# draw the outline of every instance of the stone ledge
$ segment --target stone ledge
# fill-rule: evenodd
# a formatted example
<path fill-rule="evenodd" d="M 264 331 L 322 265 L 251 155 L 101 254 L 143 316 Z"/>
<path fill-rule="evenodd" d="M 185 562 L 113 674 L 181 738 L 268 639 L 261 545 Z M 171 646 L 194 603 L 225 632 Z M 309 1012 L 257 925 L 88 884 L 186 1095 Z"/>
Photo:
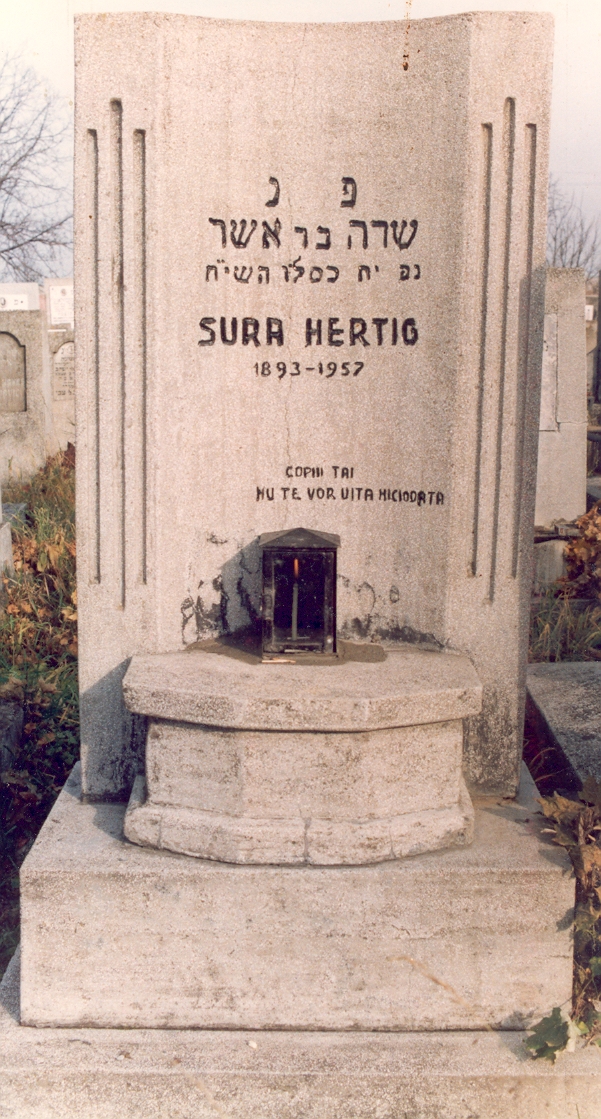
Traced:
<path fill-rule="evenodd" d="M 529 664 L 527 672 L 527 688 L 528 706 L 540 730 L 549 743 L 560 751 L 565 761 L 571 784 L 577 789 L 591 775 L 601 782 L 601 662 L 564 662 Z"/>
<path fill-rule="evenodd" d="M 253 818 L 246 816 L 228 816 L 192 808 L 165 806 L 146 802 L 146 784 L 143 777 L 137 777 L 124 820 L 124 835 L 133 843 L 223 862 L 242 864 L 312 865 L 317 866 L 371 864 L 420 854 L 454 845 L 471 843 L 473 838 L 474 811 L 465 783 L 461 781 L 459 804 L 450 807 L 419 811 L 387 818 L 366 820 Z"/>
<path fill-rule="evenodd" d="M 481 713 L 482 687 L 469 658 L 458 654 L 424 651 L 409 647 L 387 651 L 386 661 L 375 663 L 348 662 L 338 665 L 262 664 L 251 665 L 232 656 L 197 651 L 133 657 L 123 681 L 123 697 L 129 710 L 152 717 L 222 727 L 263 730 L 363 731 L 460 719 Z"/>
<path fill-rule="evenodd" d="M 520 1028 L 570 998 L 572 973 L 571 919 L 575 886 L 564 851 L 541 838 L 532 802 L 517 804 L 491 800 L 476 805 L 474 844 L 371 866 L 234 866 L 131 845 L 122 840 L 124 805 L 82 805 L 76 773 L 60 795 L 21 870 L 22 1010 L 25 1023 L 41 1026 L 391 1030 Z"/>
<path fill-rule="evenodd" d="M 430 1119 L 597 1119 L 601 1094 L 601 1052 L 593 1047 L 561 1056 L 555 1066 L 531 1059 L 523 1045 L 524 1033 L 483 1031 L 418 1033 L 205 1031 L 193 1030 L 37 1029 L 18 1025 L 18 958 L 14 958 L 0 987 L 0 1116 L 4 1119 L 168 1119 L 282 1119 Z"/>

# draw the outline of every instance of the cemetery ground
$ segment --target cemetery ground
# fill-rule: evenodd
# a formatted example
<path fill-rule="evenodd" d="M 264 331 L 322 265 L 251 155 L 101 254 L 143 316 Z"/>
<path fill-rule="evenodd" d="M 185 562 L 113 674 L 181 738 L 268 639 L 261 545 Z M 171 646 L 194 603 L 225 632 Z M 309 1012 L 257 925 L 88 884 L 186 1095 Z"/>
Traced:
<path fill-rule="evenodd" d="M 18 871 L 78 755 L 77 634 L 76 550 L 74 512 L 74 448 L 69 449 L 56 455 L 28 482 L 14 481 L 4 487 L 4 501 L 26 504 L 22 518 L 13 527 L 14 576 L 3 576 L 0 622 L 0 701 L 20 703 L 24 712 L 24 733 L 10 769 L 0 774 L 0 976 L 19 941 Z M 543 795 L 542 809 L 555 838 L 570 853 L 577 878 L 579 906 L 575 924 L 575 990 L 573 1017 L 580 1032 L 601 1043 L 601 787 L 589 780 L 582 791 L 561 796 L 561 765 L 553 754 L 526 736 L 525 757 Z M 580 519 L 580 535 L 567 545 L 567 578 L 533 603 L 530 641 L 530 661 L 601 660 L 601 505 Z M 568 1043 L 569 1025 L 555 1011 L 534 1030 L 530 1043 L 535 1055 L 551 1059 Z"/>

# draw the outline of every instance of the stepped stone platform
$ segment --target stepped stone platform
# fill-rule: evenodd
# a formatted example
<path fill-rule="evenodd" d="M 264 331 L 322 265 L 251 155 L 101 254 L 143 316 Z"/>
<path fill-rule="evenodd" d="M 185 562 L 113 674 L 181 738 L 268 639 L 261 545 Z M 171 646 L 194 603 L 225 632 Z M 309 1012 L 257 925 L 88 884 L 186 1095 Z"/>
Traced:
<path fill-rule="evenodd" d="M 351 1030 L 520 1029 L 570 999 L 572 975 L 571 923 L 575 887 L 565 852 L 542 838 L 529 786 L 521 803 L 494 799 L 476 802 L 474 844 L 369 866 L 236 866 L 136 846 L 123 840 L 124 804 L 81 804 L 77 766 L 21 870 L 22 954 L 22 1021 L 35 1026 Z"/>
<path fill-rule="evenodd" d="M 37 1029 L 19 1025 L 19 956 L 14 958 L 0 987 L 0 1117 L 9 1119 L 306 1119 L 493 1119 L 598 1119 L 601 1094 L 601 1052 L 596 1046 L 560 1056 L 555 1066 L 531 1058 L 523 1044 L 526 1035 L 520 1031 L 376 1032 L 104 1029 Z"/>

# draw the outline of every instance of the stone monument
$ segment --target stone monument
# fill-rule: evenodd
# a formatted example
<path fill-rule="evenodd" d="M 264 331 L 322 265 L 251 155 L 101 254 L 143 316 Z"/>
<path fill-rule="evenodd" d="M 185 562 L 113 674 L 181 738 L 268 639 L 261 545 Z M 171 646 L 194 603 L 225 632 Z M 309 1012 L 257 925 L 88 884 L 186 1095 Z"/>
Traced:
<path fill-rule="evenodd" d="M 44 314 L 40 306 L 40 292 L 36 283 L 0 283 L 0 419 L 1 425 L 0 446 L 0 479 L 6 481 L 9 475 L 27 477 L 44 464 L 52 430 L 52 415 L 48 369 L 46 358 Z"/>
<path fill-rule="evenodd" d="M 52 400 L 53 426 L 55 445 L 64 450 L 69 442 L 73 443 L 75 439 L 74 328 L 73 278 L 51 278 L 44 281 L 45 288 L 48 341 L 52 374 Z"/>
<path fill-rule="evenodd" d="M 587 460 L 587 367 L 586 363 L 585 276 L 581 269 L 548 268 L 546 285 L 540 419 L 535 520 L 537 539 L 535 546 L 536 584 L 541 587 L 552 583 L 564 573 L 565 526 L 586 512 Z"/>
<path fill-rule="evenodd" d="M 580 1056 L 576 1077 L 552 1080 L 520 1059 L 520 1029 L 570 997 L 573 887 L 563 852 L 543 843 L 519 775 L 543 316 L 545 207 L 552 29 L 549 16 L 514 14 L 465 15 L 417 22 L 331 25 L 250 24 L 151 13 L 77 17 L 77 112 L 76 239 L 79 594 L 83 755 L 23 867 L 20 1025 L 15 1025 L 16 962 L 5 984 L 4 1050 L 11 1115 L 41 1117 L 50 1097 L 61 1116 L 224 1115 L 256 1118 L 491 1115 L 504 1119 L 547 1115 L 549 1099 L 589 1106 L 600 1064 Z"/>

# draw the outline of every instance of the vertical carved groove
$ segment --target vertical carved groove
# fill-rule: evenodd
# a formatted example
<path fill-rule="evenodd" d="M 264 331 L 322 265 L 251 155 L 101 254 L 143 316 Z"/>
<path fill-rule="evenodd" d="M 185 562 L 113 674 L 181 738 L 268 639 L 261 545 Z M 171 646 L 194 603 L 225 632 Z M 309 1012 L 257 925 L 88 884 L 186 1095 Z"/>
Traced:
<path fill-rule="evenodd" d="M 124 303 L 124 234 L 123 211 L 123 116 L 122 103 L 114 99 L 111 103 L 111 147 L 113 178 L 113 280 L 117 293 L 118 343 L 118 451 L 119 462 L 117 515 L 118 525 L 118 573 L 120 606 L 125 607 L 126 585 L 126 575 L 125 526 L 126 522 L 125 459 L 125 326 Z"/>
<path fill-rule="evenodd" d="M 135 240 L 137 258 L 136 265 L 138 285 L 140 333 L 141 391 L 141 445 L 140 449 L 141 517 L 141 551 L 140 562 L 142 583 L 147 584 L 147 535 L 148 513 L 147 488 L 147 276 L 146 243 L 146 135 L 144 130 L 134 130 L 135 227 Z"/>
<path fill-rule="evenodd" d="M 520 522 L 523 492 L 523 460 L 525 441 L 526 408 L 529 396 L 529 381 L 530 377 L 529 356 L 531 304 L 534 238 L 536 174 L 537 138 L 536 125 L 528 124 L 525 131 L 526 209 L 527 216 L 525 272 L 520 302 L 521 315 L 519 345 L 518 389 L 516 413 L 516 428 L 513 537 L 512 576 L 517 577 L 519 560 Z"/>
<path fill-rule="evenodd" d="M 484 393 L 486 355 L 490 253 L 491 203 L 492 177 L 492 124 L 483 124 L 482 129 L 482 164 L 481 197 L 481 274 L 478 391 L 476 430 L 476 445 L 474 491 L 474 513 L 472 539 L 472 554 L 470 567 L 472 575 L 476 575 L 477 571 L 480 509 L 480 493 L 482 466 Z"/>
<path fill-rule="evenodd" d="M 515 142 L 515 101 L 509 97 L 505 102 L 503 142 L 506 198 L 503 237 L 504 242 L 501 331 L 497 417 L 497 429 L 495 475 L 495 487 L 493 512 L 491 560 L 488 594 L 489 601 L 493 602 L 495 589 L 498 546 L 501 480 L 502 451 L 503 447 L 505 390 L 507 348 L 509 288 L 510 270 L 512 213 L 513 205 Z"/>
<path fill-rule="evenodd" d="M 90 213 L 91 223 L 91 248 L 93 279 L 93 294 L 92 325 L 93 337 L 92 346 L 93 376 L 92 465 L 93 515 L 91 519 L 93 535 L 91 553 L 91 582 L 101 583 L 101 528 L 100 521 L 101 499 L 100 444 L 100 385 L 99 320 L 99 172 L 98 139 L 96 130 L 89 130 L 87 135 L 89 180 L 91 184 Z"/>

